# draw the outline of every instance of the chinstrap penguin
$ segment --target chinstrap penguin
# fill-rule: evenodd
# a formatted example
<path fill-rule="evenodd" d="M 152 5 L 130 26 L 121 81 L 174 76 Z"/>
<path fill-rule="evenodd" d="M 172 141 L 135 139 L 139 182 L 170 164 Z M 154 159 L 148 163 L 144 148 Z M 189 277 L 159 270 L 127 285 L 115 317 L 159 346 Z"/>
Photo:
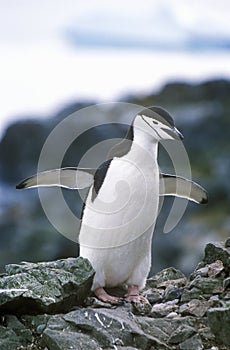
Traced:
<path fill-rule="evenodd" d="M 127 301 L 141 301 L 145 299 L 138 293 L 145 285 L 151 265 L 151 242 L 159 207 L 159 197 L 170 195 L 189 199 L 197 203 L 207 203 L 207 193 L 201 186 L 185 178 L 167 174 L 160 173 L 157 159 L 159 141 L 167 139 L 181 141 L 184 136 L 176 129 L 173 119 L 169 113 L 160 107 L 152 107 L 142 111 L 135 116 L 126 136 L 123 141 L 111 149 L 106 160 L 98 169 L 76 168 L 68 168 L 56 169 L 39 173 L 25 180 L 18 185 L 18 189 L 44 186 L 57 186 L 72 189 L 90 187 L 83 207 L 81 225 L 79 237 L 80 255 L 90 261 L 96 273 L 93 282 L 92 289 L 97 297 L 105 302 L 119 302 L 118 298 L 107 293 L 104 288 L 126 284 L 128 288 L 125 297 Z"/>

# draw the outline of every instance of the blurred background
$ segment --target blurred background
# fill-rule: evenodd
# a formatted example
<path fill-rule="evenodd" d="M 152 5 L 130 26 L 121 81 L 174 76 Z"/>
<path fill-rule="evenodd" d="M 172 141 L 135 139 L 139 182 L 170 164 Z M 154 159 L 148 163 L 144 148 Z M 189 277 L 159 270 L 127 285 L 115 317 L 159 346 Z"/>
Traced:
<path fill-rule="evenodd" d="M 230 233 L 230 184 L 229 180 L 230 166 L 229 156 L 230 152 L 230 4 L 228 0 L 188 0 L 122 1 L 48 0 L 44 2 L 24 0 L 14 2 L 0 1 L 0 90 L 1 94 L 0 111 L 0 271 L 4 271 L 4 265 L 21 261 L 34 261 L 49 260 L 77 255 L 78 245 L 64 237 L 50 224 L 41 207 L 37 190 L 15 191 L 15 185 L 23 179 L 36 172 L 40 152 L 47 137 L 55 126 L 72 112 L 95 103 L 118 101 L 136 103 L 145 106 L 160 105 L 169 110 L 184 135 L 184 143 L 191 162 L 193 178 L 209 191 L 209 204 L 201 207 L 190 202 L 182 221 L 170 234 L 161 234 L 172 200 L 167 198 L 158 221 L 153 241 L 153 263 L 152 274 L 170 265 L 179 268 L 186 274 L 190 273 L 202 257 L 205 244 L 210 241 L 224 240 Z M 102 128 L 88 134 L 71 145 L 64 161 L 64 166 L 75 166 L 95 139 L 99 141 L 112 136 L 124 135 L 125 128 L 114 128 L 108 131 Z M 73 210 L 79 215 L 81 203 L 70 191 L 63 191 Z M 165 153 L 160 149 L 160 165 L 164 168 Z M 53 203 L 54 209 L 58 211 L 58 203 Z"/>

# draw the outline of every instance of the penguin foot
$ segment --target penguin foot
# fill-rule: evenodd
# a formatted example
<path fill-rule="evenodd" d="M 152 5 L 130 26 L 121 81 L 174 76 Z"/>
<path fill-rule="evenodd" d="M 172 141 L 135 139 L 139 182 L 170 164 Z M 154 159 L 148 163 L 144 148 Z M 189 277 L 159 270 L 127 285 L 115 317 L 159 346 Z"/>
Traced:
<path fill-rule="evenodd" d="M 95 289 L 94 293 L 98 299 L 104 302 L 108 302 L 112 304 L 120 304 L 120 300 L 119 297 L 112 296 L 107 293 L 104 289 L 103 287 L 98 287 L 100 288 Z"/>
<path fill-rule="evenodd" d="M 138 285 L 129 285 L 128 287 L 128 291 L 126 295 L 125 294 L 125 299 L 127 302 L 142 303 L 149 303 L 147 299 L 139 294 L 139 289 Z"/>

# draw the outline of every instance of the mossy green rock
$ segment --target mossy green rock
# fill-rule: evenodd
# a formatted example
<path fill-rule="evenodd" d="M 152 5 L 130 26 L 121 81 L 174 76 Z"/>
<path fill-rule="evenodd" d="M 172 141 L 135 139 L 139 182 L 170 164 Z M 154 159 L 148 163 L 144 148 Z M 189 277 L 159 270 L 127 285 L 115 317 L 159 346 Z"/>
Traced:
<path fill-rule="evenodd" d="M 27 314 L 52 313 L 69 310 L 71 306 L 81 305 L 89 293 L 94 275 L 94 271 L 87 259 L 80 258 L 70 258 L 49 262 L 33 263 L 25 262 L 18 264 L 7 265 L 6 268 L 7 275 L 0 278 L 0 313 Z"/>

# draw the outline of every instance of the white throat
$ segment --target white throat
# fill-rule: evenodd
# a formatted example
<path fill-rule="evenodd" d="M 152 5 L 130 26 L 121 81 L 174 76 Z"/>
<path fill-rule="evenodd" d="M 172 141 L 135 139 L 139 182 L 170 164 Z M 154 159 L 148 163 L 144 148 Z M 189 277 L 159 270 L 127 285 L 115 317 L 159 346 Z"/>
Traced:
<path fill-rule="evenodd" d="M 139 128 L 140 127 L 136 127 L 134 130 L 134 136 L 132 145 L 130 151 L 131 155 L 133 153 L 142 154 L 142 158 L 144 153 L 148 153 L 146 155 L 147 157 L 151 156 L 152 160 L 155 161 L 157 160 L 158 152 L 158 140 L 157 140 L 149 133 L 144 130 Z"/>

